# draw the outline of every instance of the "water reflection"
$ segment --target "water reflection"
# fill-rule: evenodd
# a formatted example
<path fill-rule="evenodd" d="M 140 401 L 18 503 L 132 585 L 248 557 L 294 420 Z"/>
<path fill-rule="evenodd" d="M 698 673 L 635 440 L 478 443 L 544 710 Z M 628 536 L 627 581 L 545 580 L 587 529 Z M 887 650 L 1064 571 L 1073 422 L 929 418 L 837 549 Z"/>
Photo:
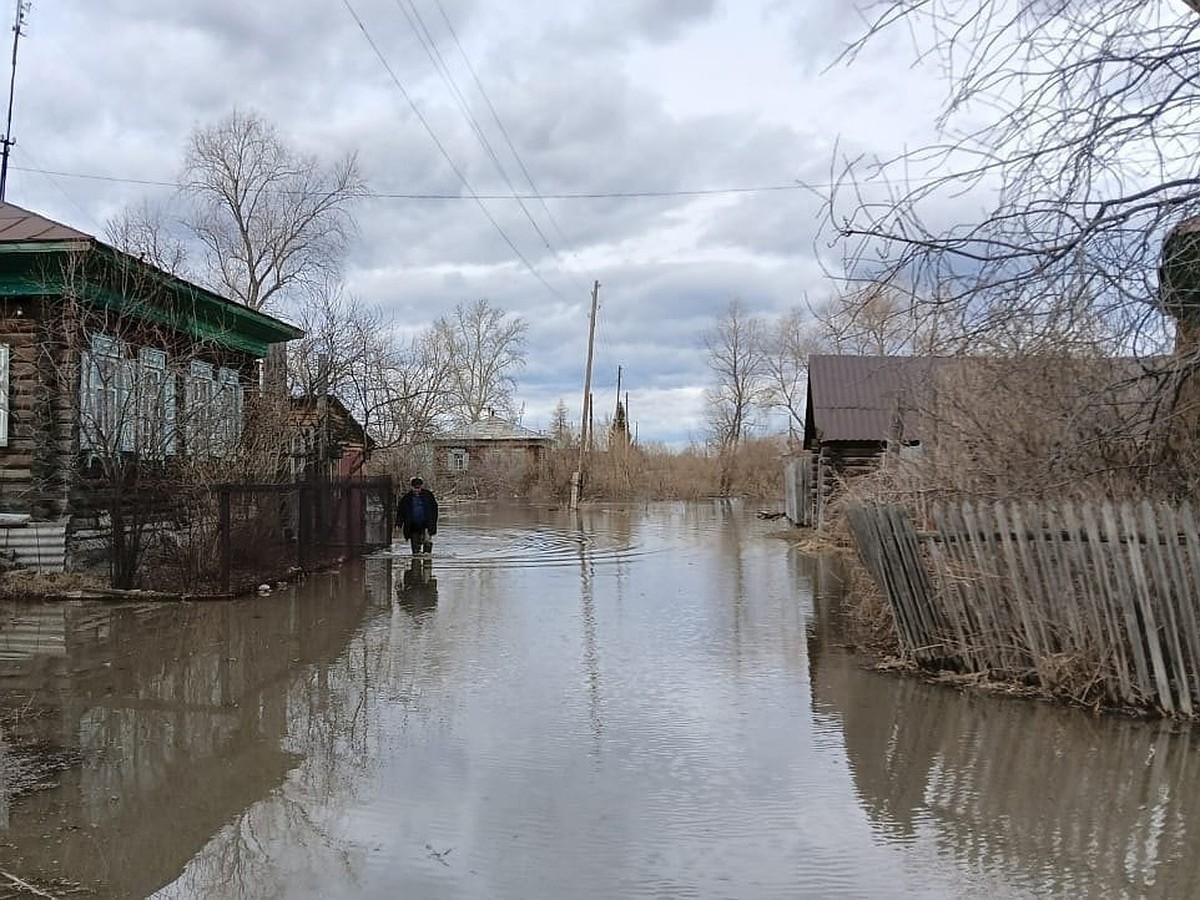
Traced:
<path fill-rule="evenodd" d="M 215 604 L 116 606 L 86 602 L 0 606 L 0 700 L 8 726 L 9 764 L 16 747 L 29 768 L 41 765 L 48 747 L 77 754 L 78 764 L 53 773 L 58 789 L 8 796 L 9 828 L 0 835 L 6 863 L 46 885 L 63 878 L 95 888 L 100 896 L 143 897 L 173 880 L 222 825 L 282 783 L 301 757 L 284 743 L 295 716 L 292 689 L 302 668 L 313 666 L 321 673 L 339 656 L 361 618 L 366 594 L 362 568 L 349 568 L 253 601 Z"/>
<path fill-rule="evenodd" d="M 433 563 L 431 559 L 414 558 L 404 572 L 402 584 L 398 593 L 398 602 L 415 620 L 419 621 L 427 617 L 436 609 L 438 597 L 437 579 L 433 572 Z"/>
<path fill-rule="evenodd" d="M 743 508 L 717 502 L 561 510 L 451 510 L 433 561 L 398 552 L 240 604 L 118 607 L 90 604 L 0 608 L 0 710 L 17 724 L 0 747 L 6 806 L 0 803 L 0 868 L 54 888 L 56 877 L 85 884 L 98 897 L 671 897 L 868 897 L 1181 896 L 1190 891 L 1199 809 L 1189 790 L 1198 762 L 1192 739 L 1159 728 L 968 696 L 866 671 L 839 646 L 841 574 L 832 562 L 804 557 Z M 72 751 L 51 774 L 55 790 L 27 789 L 37 741 Z"/>
<path fill-rule="evenodd" d="M 1040 896 L 1191 897 L 1200 881 L 1200 864 L 1194 851 L 1200 836 L 1200 797 L 1194 788 L 1200 775 L 1200 755 L 1194 734 L 1166 724 L 1108 718 L 1020 700 L 966 694 L 900 677 L 866 674 L 833 643 L 817 640 L 827 650 L 814 667 L 813 694 L 815 715 L 841 731 L 856 792 L 872 822 L 889 840 L 922 848 Z M 817 596 L 815 622 L 836 621 L 836 598 Z"/>

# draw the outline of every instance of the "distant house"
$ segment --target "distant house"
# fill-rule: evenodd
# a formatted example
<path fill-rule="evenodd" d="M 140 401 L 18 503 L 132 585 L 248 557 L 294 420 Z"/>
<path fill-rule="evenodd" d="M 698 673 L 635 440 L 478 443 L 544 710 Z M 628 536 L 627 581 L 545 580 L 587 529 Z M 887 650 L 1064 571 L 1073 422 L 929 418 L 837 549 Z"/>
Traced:
<path fill-rule="evenodd" d="M 85 528 L 103 527 L 101 511 L 112 502 L 113 485 L 98 476 L 106 460 L 166 469 L 174 460 L 219 458 L 233 452 L 241 432 L 245 405 L 258 383 L 258 368 L 269 347 L 299 337 L 303 332 L 284 322 L 234 302 L 107 245 L 95 237 L 11 204 L 0 203 L 0 511 L 4 524 L 27 525 L 24 529 L 0 528 L 0 549 L 35 541 L 43 567 L 60 568 L 71 561 L 74 538 Z"/>
<path fill-rule="evenodd" d="M 500 492 L 518 492 L 543 472 L 554 444 L 553 436 L 527 429 L 490 412 L 487 417 L 460 430 L 438 436 L 433 440 L 435 485 L 441 493 L 479 495 Z"/>
<path fill-rule="evenodd" d="M 361 477 L 366 474 L 366 466 L 375 447 L 375 443 L 341 401 L 333 394 L 322 397 L 312 394 L 292 398 L 289 427 L 291 474 L 296 480 L 311 477 L 340 478 Z"/>

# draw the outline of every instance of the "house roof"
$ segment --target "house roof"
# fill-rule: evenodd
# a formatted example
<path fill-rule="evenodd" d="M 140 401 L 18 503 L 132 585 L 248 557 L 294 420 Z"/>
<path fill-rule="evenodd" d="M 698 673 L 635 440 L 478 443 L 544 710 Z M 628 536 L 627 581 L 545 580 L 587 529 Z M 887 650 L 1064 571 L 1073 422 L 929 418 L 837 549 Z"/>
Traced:
<path fill-rule="evenodd" d="M 525 428 L 495 415 L 490 416 L 456 431 L 437 436 L 434 440 L 440 443 L 469 442 L 494 442 L 513 441 L 536 442 L 552 442 L 553 438 L 542 433 Z"/>
<path fill-rule="evenodd" d="M 9 203 L 0 202 L 0 243 L 83 241 L 88 242 L 93 240 L 92 236 L 80 231 Z"/>
<path fill-rule="evenodd" d="M 70 254 L 95 254 L 96 266 L 84 266 L 85 274 L 75 292 L 87 302 L 177 329 L 197 339 L 206 339 L 262 357 L 271 343 L 281 343 L 303 336 L 303 332 L 295 326 L 231 300 L 119 250 L 86 233 L 10 203 L 0 202 L 0 297 L 28 297 L 62 293 L 69 276 L 63 263 L 46 262 Z M 121 287 L 131 272 L 137 275 L 133 283 L 143 286 L 142 292 L 160 297 L 157 302 L 146 296 L 133 296 Z M 164 302 L 163 293 L 173 302 Z"/>
<path fill-rule="evenodd" d="M 896 436 L 897 426 L 902 425 L 902 439 L 905 443 L 926 440 L 937 405 L 938 383 L 953 373 L 973 373 L 974 379 L 1009 381 L 1015 390 L 1042 372 L 1060 398 L 1076 404 L 1082 417 L 1102 406 L 1136 428 L 1145 427 L 1151 399 L 1161 393 L 1174 368 L 1169 359 L 1118 357 L 1078 357 L 1040 358 L 1042 368 L 1030 368 L 1030 359 L 983 357 L 839 356 L 814 354 L 809 361 L 804 447 L 810 450 L 816 442 L 885 443 Z"/>
<path fill-rule="evenodd" d="M 945 358 L 888 356 L 849 356 L 815 355 L 809 358 L 807 405 L 804 443 L 807 448 L 814 441 L 870 442 L 887 440 L 894 430 L 897 415 L 906 410 L 915 410 L 932 381 L 935 371 L 952 361 Z M 919 416 L 909 415 L 904 422 L 904 440 L 920 440 Z"/>

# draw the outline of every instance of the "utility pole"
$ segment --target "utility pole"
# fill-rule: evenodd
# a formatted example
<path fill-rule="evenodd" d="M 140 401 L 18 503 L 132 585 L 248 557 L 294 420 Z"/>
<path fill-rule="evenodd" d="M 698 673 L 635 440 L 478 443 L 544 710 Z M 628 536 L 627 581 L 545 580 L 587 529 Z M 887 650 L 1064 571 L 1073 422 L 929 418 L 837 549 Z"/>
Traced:
<path fill-rule="evenodd" d="M 576 509 L 581 498 L 585 471 L 586 453 L 590 437 L 589 428 L 591 397 L 591 383 L 594 348 L 594 341 L 598 304 L 598 295 L 600 284 L 597 279 L 594 283 L 591 299 L 591 306 L 585 374 L 585 381 L 582 405 L 580 445 L 579 459 L 577 469 L 572 478 L 570 508 Z"/>
<path fill-rule="evenodd" d="M 0 152 L 0 202 L 5 201 L 9 158 L 11 149 L 15 142 L 12 136 L 12 124 L 19 39 L 23 34 L 26 15 L 29 9 L 31 0 L 17 0 L 15 17 L 13 27 L 13 41 L 9 91 L 5 131 L 0 141 L 2 148 Z"/>

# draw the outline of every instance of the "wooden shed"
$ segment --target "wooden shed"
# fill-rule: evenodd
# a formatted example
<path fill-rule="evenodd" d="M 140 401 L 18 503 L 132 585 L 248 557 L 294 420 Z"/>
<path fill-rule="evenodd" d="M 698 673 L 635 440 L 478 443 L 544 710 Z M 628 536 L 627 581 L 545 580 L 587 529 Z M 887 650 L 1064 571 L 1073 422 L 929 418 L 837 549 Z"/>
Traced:
<path fill-rule="evenodd" d="M 809 360 L 803 451 L 793 462 L 788 495 L 795 494 L 795 511 L 788 514 L 795 523 L 820 525 L 825 505 L 839 479 L 874 470 L 889 447 L 897 452 L 921 446 L 923 423 L 920 411 L 926 404 L 937 372 L 952 360 L 930 357 L 813 355 Z"/>

